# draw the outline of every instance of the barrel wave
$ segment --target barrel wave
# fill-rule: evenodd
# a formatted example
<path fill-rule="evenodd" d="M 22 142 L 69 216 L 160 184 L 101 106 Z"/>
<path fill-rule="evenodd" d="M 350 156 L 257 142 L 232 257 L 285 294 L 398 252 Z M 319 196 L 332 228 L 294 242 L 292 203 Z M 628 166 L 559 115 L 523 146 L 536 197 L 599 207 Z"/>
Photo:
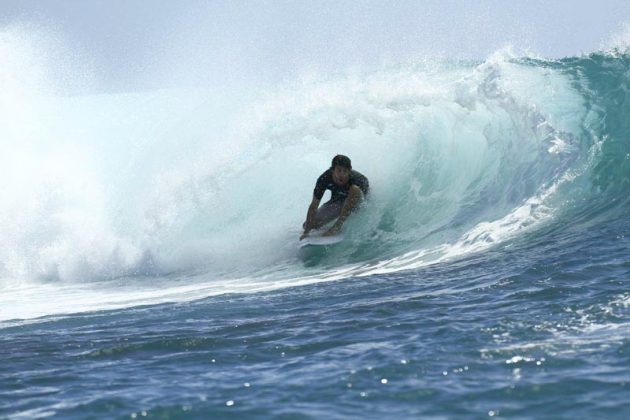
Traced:
<path fill-rule="evenodd" d="M 255 93 L 211 90 L 164 90 L 148 92 L 66 96 L 37 89 L 15 78 L 4 77 L 2 140 L 4 145 L 0 232 L 5 239 L 0 247 L 1 288 L 9 295 L 41 286 L 49 293 L 80 289 L 87 293 L 98 291 L 98 303 L 89 298 L 79 310 L 122 305 L 119 294 L 105 291 L 131 285 L 142 302 L 199 298 L 218 293 L 255 291 L 404 270 L 451 261 L 499 245 L 524 243 L 559 228 L 586 229 L 622 215 L 627 205 L 630 164 L 628 108 L 629 55 L 616 51 L 554 61 L 516 56 L 506 49 L 481 62 L 434 61 L 393 66 L 368 73 L 304 79 Z M 346 224 L 347 241 L 316 261 L 306 261 L 297 251 L 296 243 L 315 180 L 336 153 L 351 155 L 355 167 L 369 177 L 373 190 L 360 212 Z M 47 314 L 41 307 L 33 313 L 6 311 L 4 318 Z M 124 292 L 126 305 L 138 303 Z"/>

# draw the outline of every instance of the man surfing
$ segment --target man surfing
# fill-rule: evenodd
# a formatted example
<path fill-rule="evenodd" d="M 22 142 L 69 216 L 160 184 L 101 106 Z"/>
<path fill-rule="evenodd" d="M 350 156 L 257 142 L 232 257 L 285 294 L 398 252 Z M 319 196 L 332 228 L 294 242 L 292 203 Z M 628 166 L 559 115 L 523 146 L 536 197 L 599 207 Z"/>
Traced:
<path fill-rule="evenodd" d="M 351 161 L 347 156 L 337 155 L 332 159 L 331 167 L 318 178 L 314 190 L 312 202 L 309 206 L 306 220 L 303 225 L 304 231 L 299 240 L 305 239 L 312 229 L 317 229 L 336 219 L 335 224 L 322 235 L 331 236 L 336 235 L 351 212 L 356 209 L 362 198 L 368 194 L 369 188 L 369 183 L 367 178 L 359 172 L 352 169 Z M 331 199 L 320 207 L 318 207 L 326 189 L 331 190 Z"/>

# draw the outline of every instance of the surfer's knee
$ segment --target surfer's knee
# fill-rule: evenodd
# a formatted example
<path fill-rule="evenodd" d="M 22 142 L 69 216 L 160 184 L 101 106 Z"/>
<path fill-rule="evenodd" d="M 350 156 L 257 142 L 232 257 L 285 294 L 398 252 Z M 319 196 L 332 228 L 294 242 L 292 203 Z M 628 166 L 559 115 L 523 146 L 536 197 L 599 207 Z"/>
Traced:
<path fill-rule="evenodd" d="M 349 190 L 349 192 L 348 199 L 350 204 L 353 208 L 357 206 L 362 200 L 363 199 L 363 195 L 362 191 L 358 186 L 354 185 L 352 185 Z"/>
<path fill-rule="evenodd" d="M 361 189 L 356 185 L 351 185 L 349 189 L 349 194 L 350 196 L 359 197 L 362 195 Z"/>

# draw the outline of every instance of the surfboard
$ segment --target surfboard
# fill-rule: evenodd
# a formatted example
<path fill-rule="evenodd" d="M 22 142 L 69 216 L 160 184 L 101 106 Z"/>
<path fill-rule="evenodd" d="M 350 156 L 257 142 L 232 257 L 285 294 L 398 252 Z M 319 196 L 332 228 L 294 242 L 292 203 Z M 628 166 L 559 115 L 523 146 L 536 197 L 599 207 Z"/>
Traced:
<path fill-rule="evenodd" d="M 299 247 L 301 248 L 309 246 L 326 246 L 335 244 L 340 242 L 344 239 L 343 235 L 339 234 L 332 236 L 318 236 L 320 235 L 313 236 L 309 236 L 303 239 L 299 243 Z"/>

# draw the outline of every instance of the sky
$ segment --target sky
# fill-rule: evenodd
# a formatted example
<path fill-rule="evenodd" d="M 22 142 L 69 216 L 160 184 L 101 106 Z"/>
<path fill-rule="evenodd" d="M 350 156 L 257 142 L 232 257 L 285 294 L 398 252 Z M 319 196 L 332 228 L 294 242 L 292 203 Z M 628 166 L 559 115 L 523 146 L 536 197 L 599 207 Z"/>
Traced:
<path fill-rule="evenodd" d="M 68 67 L 93 75 L 91 80 L 98 89 L 128 90 L 152 88 L 170 85 L 210 85 L 224 83 L 245 83 L 253 80 L 276 81 L 294 78 L 309 72 L 326 73 L 436 57 L 458 59 L 483 59 L 497 50 L 511 44 L 515 49 L 550 58 L 572 56 L 600 49 L 613 37 L 627 30 L 630 20 L 630 0 L 510 0 L 404 0 L 391 2 L 368 0 L 344 1 L 320 1 L 254 0 L 246 1 L 150 0 L 0 0 L 0 45 L 7 36 L 30 40 L 35 55 L 46 56 L 50 66 L 65 62 L 65 70 L 54 76 L 68 83 L 74 78 L 58 75 L 69 72 Z"/>

